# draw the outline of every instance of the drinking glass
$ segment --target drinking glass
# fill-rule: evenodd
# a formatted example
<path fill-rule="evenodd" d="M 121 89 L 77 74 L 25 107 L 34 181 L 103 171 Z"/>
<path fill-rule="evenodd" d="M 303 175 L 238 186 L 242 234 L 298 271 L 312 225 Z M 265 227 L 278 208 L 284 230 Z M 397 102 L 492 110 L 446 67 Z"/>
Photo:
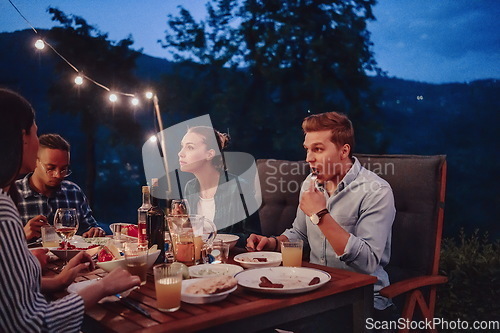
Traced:
<path fill-rule="evenodd" d="M 124 250 L 126 267 L 130 274 L 133 275 L 139 276 L 141 280 L 141 285 L 145 285 L 146 283 L 148 264 L 148 249 L 141 246 L 135 242 L 128 242 L 124 244 Z"/>
<path fill-rule="evenodd" d="M 49 225 L 45 225 L 41 227 L 41 229 L 42 243 L 43 247 L 59 247 L 60 239 L 61 238 L 57 235 L 56 230 L 53 226 Z"/>
<path fill-rule="evenodd" d="M 289 240 L 291 241 L 281 242 L 281 250 L 282 256 L 283 266 L 294 267 L 300 267 L 302 263 L 303 240 Z"/>
<path fill-rule="evenodd" d="M 167 216 L 167 221 L 172 239 L 172 243 L 174 251 L 175 260 L 182 262 L 189 266 L 201 261 L 201 252 L 202 248 L 205 244 L 211 246 L 216 236 L 217 232 L 215 224 L 211 221 L 200 215 L 195 215 L 171 215 Z"/>
<path fill-rule="evenodd" d="M 188 201 L 185 199 L 173 199 L 171 202 L 170 210 L 170 214 L 173 215 L 188 215 L 190 210 L 189 207 Z"/>
<path fill-rule="evenodd" d="M 180 307 L 182 280 L 182 272 L 180 267 L 169 264 L 160 264 L 153 267 L 157 303 L 158 310 L 166 312 L 172 312 L 178 310 Z"/>
<path fill-rule="evenodd" d="M 54 218 L 54 227 L 58 235 L 63 238 L 64 242 L 65 252 L 65 259 L 64 263 L 63 268 L 67 265 L 67 250 L 69 241 L 71 240 L 77 231 L 79 225 L 77 213 L 75 208 L 60 208 L 56 210 Z"/>
<path fill-rule="evenodd" d="M 227 263 L 228 258 L 229 254 L 229 249 L 230 245 L 227 243 L 225 243 L 221 240 L 215 240 L 211 246 L 205 245 L 203 253 L 203 262 L 206 263 L 216 264 L 223 263 L 223 264 Z"/>

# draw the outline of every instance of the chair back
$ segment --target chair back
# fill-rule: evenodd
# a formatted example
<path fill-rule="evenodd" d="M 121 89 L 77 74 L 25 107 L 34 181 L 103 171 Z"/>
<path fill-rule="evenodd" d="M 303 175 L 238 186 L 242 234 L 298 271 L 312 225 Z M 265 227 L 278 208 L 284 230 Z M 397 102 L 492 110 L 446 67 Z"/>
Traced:
<path fill-rule="evenodd" d="M 393 225 L 391 261 L 386 268 L 392 283 L 414 276 L 434 274 L 438 273 L 439 256 L 442 232 L 446 177 L 446 156 L 442 155 L 431 156 L 409 155 L 379 155 L 355 154 L 362 165 L 388 181 L 393 190 L 396 208 L 396 217 Z M 296 214 L 301 184 L 309 173 L 308 164 L 304 161 L 294 161 L 263 159 L 256 161 L 262 196 L 262 204 L 259 213 L 263 235 L 278 235 L 291 226 Z"/>
<path fill-rule="evenodd" d="M 442 155 L 429 156 L 413 155 L 374 155 L 358 154 L 357 156 L 363 166 L 388 181 L 392 188 L 395 197 L 396 215 L 392 232 L 392 244 L 391 259 L 386 268 L 392 283 L 411 277 L 423 275 L 434 275 L 438 273 L 439 257 L 442 231 L 446 175 L 446 156 Z"/>
<path fill-rule="evenodd" d="M 259 210 L 259 216 L 261 223 L 261 230 L 262 234 L 267 236 L 276 235 L 280 235 L 285 229 L 290 228 L 295 218 L 299 200 L 300 189 L 303 182 L 309 173 L 309 165 L 304 161 L 294 161 L 267 159 L 259 159 L 257 162 L 257 169 L 259 176 L 260 186 L 262 198 L 262 204 Z"/>

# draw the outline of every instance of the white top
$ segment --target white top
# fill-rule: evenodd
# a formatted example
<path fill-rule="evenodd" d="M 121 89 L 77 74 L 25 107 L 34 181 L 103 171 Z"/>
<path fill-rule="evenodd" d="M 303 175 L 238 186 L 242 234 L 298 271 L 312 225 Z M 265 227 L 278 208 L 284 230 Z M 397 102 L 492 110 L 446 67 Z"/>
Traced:
<path fill-rule="evenodd" d="M 215 212 L 215 202 L 214 197 L 207 199 L 201 198 L 201 195 L 197 207 L 197 214 L 201 215 L 213 222 L 214 222 Z"/>

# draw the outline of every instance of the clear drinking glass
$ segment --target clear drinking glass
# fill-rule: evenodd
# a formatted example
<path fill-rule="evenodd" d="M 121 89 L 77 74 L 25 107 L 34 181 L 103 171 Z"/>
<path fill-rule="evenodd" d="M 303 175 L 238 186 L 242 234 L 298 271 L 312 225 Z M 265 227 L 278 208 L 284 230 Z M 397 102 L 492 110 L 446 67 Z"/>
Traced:
<path fill-rule="evenodd" d="M 65 259 L 63 269 L 67 262 L 67 250 L 69 241 L 73 238 L 78 229 L 79 223 L 77 213 L 75 208 L 60 208 L 56 210 L 54 218 L 54 227 L 58 235 L 64 240 L 65 252 Z"/>
<path fill-rule="evenodd" d="M 281 242 L 281 250 L 282 256 L 283 266 L 294 267 L 300 267 L 302 264 L 303 240 L 289 240 L 291 241 Z"/>
<path fill-rule="evenodd" d="M 227 243 L 225 243 L 221 240 L 215 240 L 211 246 L 205 245 L 203 249 L 203 262 L 206 263 L 216 264 L 223 263 L 223 264 L 227 263 L 229 255 L 229 249 L 230 245 Z"/>
<path fill-rule="evenodd" d="M 188 201 L 185 199 L 175 199 L 171 201 L 170 211 L 170 215 L 188 215 L 190 210 L 189 207 Z"/>
<path fill-rule="evenodd" d="M 55 248 L 59 247 L 60 239 L 61 238 L 57 235 L 56 230 L 53 226 L 49 225 L 45 225 L 41 227 L 41 229 L 42 243 L 43 247 L 48 247 L 46 248 L 55 247 Z"/>
<path fill-rule="evenodd" d="M 129 242 L 124 244 L 124 250 L 126 267 L 130 274 L 133 275 L 139 276 L 141 280 L 141 286 L 146 284 L 148 264 L 148 249 L 140 246 L 135 242 Z"/>
<path fill-rule="evenodd" d="M 171 312 L 178 310 L 180 307 L 182 280 L 182 272 L 180 267 L 169 264 L 160 264 L 153 267 L 154 275 L 156 294 L 157 306 L 160 311 Z"/>

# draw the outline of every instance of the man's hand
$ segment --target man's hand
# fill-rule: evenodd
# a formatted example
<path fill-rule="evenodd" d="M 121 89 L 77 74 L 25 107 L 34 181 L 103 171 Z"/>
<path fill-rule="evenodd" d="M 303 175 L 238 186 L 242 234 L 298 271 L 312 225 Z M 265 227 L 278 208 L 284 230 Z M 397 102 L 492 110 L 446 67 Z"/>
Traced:
<path fill-rule="evenodd" d="M 310 216 L 326 208 L 326 199 L 321 191 L 316 188 L 314 182 L 311 181 L 309 189 L 303 192 L 299 205 L 300 209 L 308 216 Z"/>
<path fill-rule="evenodd" d="M 82 237 L 86 238 L 97 237 L 101 237 L 105 236 L 105 233 L 103 229 L 99 227 L 92 227 L 92 228 L 87 231 L 88 232 L 83 233 Z"/>
<path fill-rule="evenodd" d="M 41 227 L 48 224 L 47 218 L 42 215 L 38 215 L 28 221 L 24 227 L 24 231 L 26 239 L 29 240 L 41 237 Z"/>
<path fill-rule="evenodd" d="M 30 249 L 31 253 L 37 258 L 40 263 L 42 270 L 43 270 L 46 265 L 48 261 L 49 257 L 47 254 L 49 250 L 47 249 L 49 248 L 38 248 L 34 249 Z"/>
<path fill-rule="evenodd" d="M 260 251 L 266 247 L 266 245 L 269 245 L 269 240 L 267 237 L 260 235 L 255 234 L 251 234 L 247 239 L 247 243 L 246 248 L 249 251 Z"/>

